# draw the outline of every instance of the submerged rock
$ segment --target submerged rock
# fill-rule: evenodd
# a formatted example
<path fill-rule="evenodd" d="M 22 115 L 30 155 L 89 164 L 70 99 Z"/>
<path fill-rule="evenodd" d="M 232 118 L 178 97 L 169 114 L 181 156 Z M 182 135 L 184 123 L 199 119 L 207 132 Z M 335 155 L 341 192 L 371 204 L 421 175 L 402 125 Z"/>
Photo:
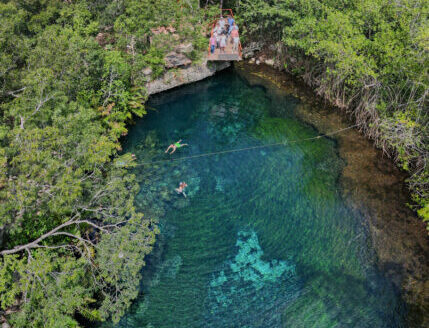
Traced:
<path fill-rule="evenodd" d="M 215 177 L 216 183 L 215 190 L 220 192 L 224 192 L 224 188 L 225 180 L 221 177 Z"/>
<path fill-rule="evenodd" d="M 214 274 L 209 284 L 206 321 L 209 326 L 232 327 L 253 327 L 257 328 L 268 327 L 281 327 L 281 315 L 284 307 L 298 296 L 300 288 L 296 278 L 295 267 L 292 263 L 282 260 L 262 261 L 263 253 L 255 231 L 240 231 L 236 242 L 237 254 L 233 259 L 226 262 L 219 274 Z"/>
<path fill-rule="evenodd" d="M 226 108 L 224 106 L 220 105 L 214 105 L 211 110 L 210 112 L 212 116 L 224 117 L 226 113 Z"/>
<path fill-rule="evenodd" d="M 244 281 L 248 281 L 253 283 L 254 287 L 258 289 L 263 287 L 264 283 L 268 281 L 274 282 L 285 273 L 294 274 L 295 272 L 295 266 L 290 264 L 286 261 L 280 261 L 274 260 L 270 262 L 264 261 L 262 259 L 263 252 L 261 248 L 256 234 L 254 231 L 250 232 L 245 232 L 243 231 L 238 233 L 239 238 L 236 244 L 239 250 L 234 260 L 230 265 L 232 271 L 237 273 Z"/>
<path fill-rule="evenodd" d="M 186 192 L 188 197 L 193 197 L 197 194 L 200 189 L 200 185 L 201 179 L 197 176 L 195 176 L 188 179 L 188 186 Z"/>
<path fill-rule="evenodd" d="M 183 196 L 179 195 L 181 198 L 174 202 L 173 205 L 175 208 L 180 209 L 185 208 L 189 203 L 189 201 L 185 198 Z"/>
<path fill-rule="evenodd" d="M 170 279 L 175 279 L 177 274 L 179 271 L 183 261 L 181 256 L 178 255 L 170 259 L 167 259 L 161 266 L 161 271 L 164 276 Z"/>
<path fill-rule="evenodd" d="M 144 146 L 148 148 L 155 148 L 159 142 L 159 139 L 157 135 L 155 130 L 150 130 L 152 131 L 149 131 L 146 137 L 144 142 Z"/>

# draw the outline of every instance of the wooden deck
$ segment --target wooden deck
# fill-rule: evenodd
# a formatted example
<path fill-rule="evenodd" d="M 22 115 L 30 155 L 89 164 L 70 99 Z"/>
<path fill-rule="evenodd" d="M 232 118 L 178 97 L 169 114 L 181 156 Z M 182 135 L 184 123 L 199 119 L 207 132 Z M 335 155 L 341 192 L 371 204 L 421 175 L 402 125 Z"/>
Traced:
<path fill-rule="evenodd" d="M 234 51 L 233 50 L 232 38 L 227 39 L 227 44 L 224 52 L 221 52 L 220 49 L 215 49 L 215 51 L 212 55 L 210 51 L 210 45 L 208 49 L 207 60 L 210 61 L 238 61 L 242 60 L 241 47 L 241 43 L 239 43 L 239 45 L 238 50 Z M 213 35 L 213 30 L 216 25 L 218 21 L 217 19 L 213 24 L 211 31 L 211 35 Z"/>

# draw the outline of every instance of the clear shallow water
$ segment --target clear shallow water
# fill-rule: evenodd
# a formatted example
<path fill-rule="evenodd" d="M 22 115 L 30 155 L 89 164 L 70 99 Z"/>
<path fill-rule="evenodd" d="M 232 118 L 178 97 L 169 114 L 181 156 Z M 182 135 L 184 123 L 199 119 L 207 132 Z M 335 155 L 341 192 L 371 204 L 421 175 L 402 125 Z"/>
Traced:
<path fill-rule="evenodd" d="M 146 215 L 159 218 L 161 230 L 158 244 L 143 273 L 141 294 L 117 327 L 265 327 L 403 327 L 405 311 L 398 292 L 375 267 L 375 257 L 359 214 L 348 209 L 342 197 L 337 181 L 344 164 L 338 155 L 334 139 L 323 138 L 312 141 L 198 158 L 175 162 L 170 161 L 144 166 L 135 171 L 142 186 L 136 204 Z M 135 153 L 141 163 L 169 158 L 163 152 L 169 143 L 181 139 L 191 146 L 177 150 L 173 158 L 317 136 L 317 131 L 301 122 L 293 114 L 299 100 L 289 96 L 268 94 L 264 88 L 250 86 L 230 70 L 208 80 L 154 97 L 148 105 L 155 110 L 133 127 L 124 145 L 125 150 Z M 173 192 L 181 180 L 189 183 L 187 200 Z"/>

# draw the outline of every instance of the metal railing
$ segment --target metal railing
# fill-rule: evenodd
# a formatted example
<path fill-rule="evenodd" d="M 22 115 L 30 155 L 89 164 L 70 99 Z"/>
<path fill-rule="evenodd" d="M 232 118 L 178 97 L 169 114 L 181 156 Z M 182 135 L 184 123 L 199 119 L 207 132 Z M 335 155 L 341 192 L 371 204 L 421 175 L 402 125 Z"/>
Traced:
<path fill-rule="evenodd" d="M 221 14 L 213 16 L 215 17 L 213 21 L 209 24 L 210 29 L 211 27 L 210 37 L 212 37 L 214 28 L 219 20 L 220 18 L 224 16 L 223 14 L 225 11 L 229 13 L 228 15 L 231 15 L 232 18 L 234 18 L 233 10 L 231 9 L 220 9 L 220 13 Z M 238 52 L 239 50 L 239 57 L 241 60 L 242 56 L 242 48 L 241 41 L 239 41 Z M 208 51 L 208 55 L 212 54 L 211 53 L 210 48 L 210 43 L 209 41 Z"/>

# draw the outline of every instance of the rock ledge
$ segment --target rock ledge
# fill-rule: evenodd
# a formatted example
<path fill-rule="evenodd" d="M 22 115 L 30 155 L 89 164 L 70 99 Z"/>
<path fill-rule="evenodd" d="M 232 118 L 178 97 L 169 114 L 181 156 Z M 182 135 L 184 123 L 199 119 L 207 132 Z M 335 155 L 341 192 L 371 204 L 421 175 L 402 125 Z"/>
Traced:
<path fill-rule="evenodd" d="M 180 69 L 175 70 L 166 72 L 163 77 L 147 83 L 145 87 L 147 91 L 148 95 L 151 95 L 165 91 L 179 86 L 188 84 L 202 80 L 213 75 L 218 71 L 222 70 L 231 66 L 230 62 L 211 63 L 207 63 L 205 60 L 202 64 L 194 65 Z"/>

